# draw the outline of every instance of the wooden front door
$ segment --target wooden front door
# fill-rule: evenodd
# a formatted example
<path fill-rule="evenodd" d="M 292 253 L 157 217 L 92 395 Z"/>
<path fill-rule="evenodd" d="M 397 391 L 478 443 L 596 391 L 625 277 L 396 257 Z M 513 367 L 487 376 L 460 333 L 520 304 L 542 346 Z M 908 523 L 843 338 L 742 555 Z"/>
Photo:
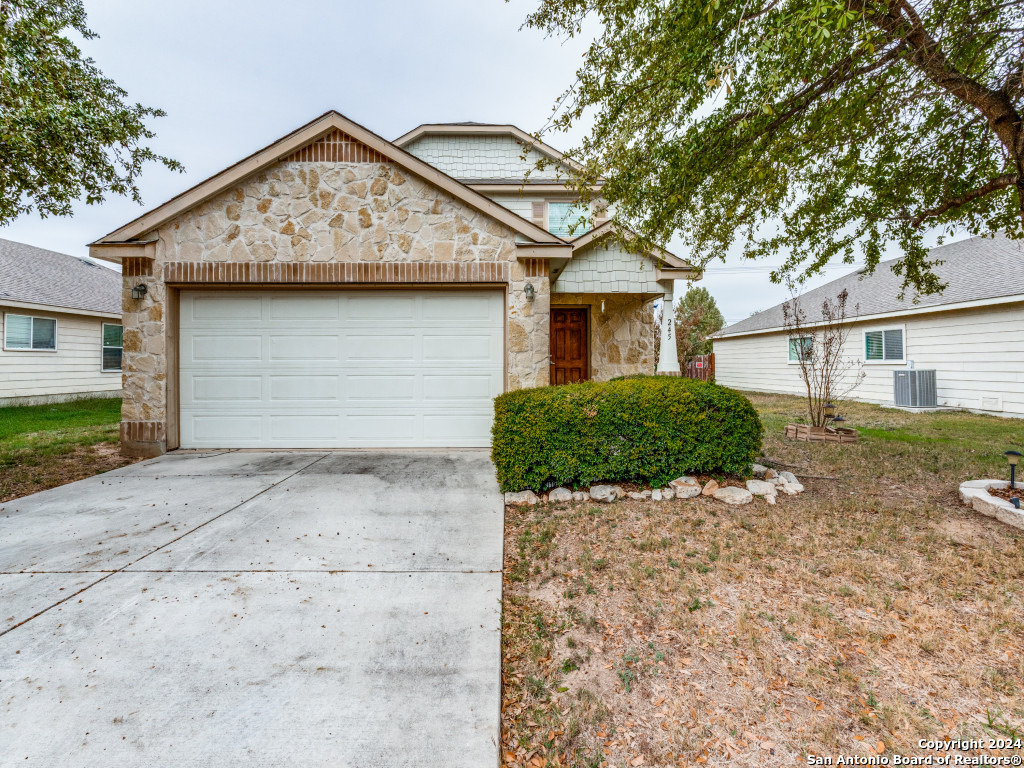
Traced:
<path fill-rule="evenodd" d="M 588 321 L 588 311 L 586 307 L 579 308 L 552 308 L 551 313 L 551 326 L 550 330 L 551 346 L 551 384 L 558 385 L 587 380 L 589 376 Z"/>

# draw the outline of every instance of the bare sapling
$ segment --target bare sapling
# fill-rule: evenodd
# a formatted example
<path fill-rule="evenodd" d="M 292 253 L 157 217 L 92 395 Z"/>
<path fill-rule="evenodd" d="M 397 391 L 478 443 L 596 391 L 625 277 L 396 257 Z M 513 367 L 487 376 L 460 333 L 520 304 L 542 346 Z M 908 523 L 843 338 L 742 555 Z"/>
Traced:
<path fill-rule="evenodd" d="M 829 416 L 825 407 L 830 404 L 837 407 L 864 379 L 863 365 L 859 359 L 844 354 L 844 347 L 853 328 L 848 321 L 848 292 L 844 290 L 833 299 L 826 298 L 821 304 L 821 319 L 809 320 L 806 311 L 802 308 L 798 295 L 783 305 L 784 327 L 788 334 L 790 359 L 795 358 L 806 389 L 810 424 L 816 428 L 829 428 Z M 858 314 L 855 305 L 851 314 Z"/>

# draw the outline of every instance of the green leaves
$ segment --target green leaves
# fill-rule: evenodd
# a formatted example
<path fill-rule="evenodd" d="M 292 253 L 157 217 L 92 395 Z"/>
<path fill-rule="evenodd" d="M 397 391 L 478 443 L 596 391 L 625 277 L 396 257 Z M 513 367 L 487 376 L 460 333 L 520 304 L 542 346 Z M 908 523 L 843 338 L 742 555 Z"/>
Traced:
<path fill-rule="evenodd" d="M 593 382 L 515 391 L 495 399 L 495 419 L 492 431 L 492 456 L 502 491 L 542 490 L 559 485 L 574 487 L 600 482 L 645 482 L 660 487 L 686 472 L 747 474 L 760 449 L 763 432 L 759 418 L 748 400 L 738 393 L 713 384 L 672 377 L 636 376 L 604 383 Z"/>
<path fill-rule="evenodd" d="M 76 33 L 87 40 L 96 36 L 86 25 L 86 16 L 81 0 L 11 0 L 0 4 L 0 210 L 0 226 L 33 209 L 41 215 L 70 215 L 72 203 L 83 197 L 90 204 L 102 202 L 108 193 L 127 195 L 141 203 L 137 180 L 145 163 L 158 162 L 173 170 L 183 170 L 178 162 L 154 153 L 141 143 L 155 135 L 145 126 L 148 118 L 164 116 L 162 111 L 126 102 L 127 93 L 101 72 L 92 59 L 85 57 L 68 36 Z"/>
<path fill-rule="evenodd" d="M 787 254 L 787 267 L 772 277 L 778 281 L 814 273 L 829 261 L 864 259 L 871 268 L 891 246 L 905 256 L 900 268 L 907 287 L 928 293 L 941 287 L 928 269 L 922 235 L 930 228 L 976 234 L 1005 230 L 1013 237 L 1023 238 L 1021 190 L 1024 186 L 1024 122 L 1021 117 L 1024 82 L 1020 52 L 1024 42 L 1024 0 L 907 0 L 898 4 L 873 0 L 586 0 L 542 0 L 526 24 L 559 34 L 570 17 L 578 29 L 597 29 L 569 98 L 555 112 L 554 129 L 566 129 L 592 119 L 594 128 L 569 155 L 588 169 L 572 181 L 581 190 L 604 179 L 603 195 L 615 204 L 616 216 L 651 242 L 664 243 L 680 232 L 695 262 L 703 263 L 731 252 L 753 259 Z"/>

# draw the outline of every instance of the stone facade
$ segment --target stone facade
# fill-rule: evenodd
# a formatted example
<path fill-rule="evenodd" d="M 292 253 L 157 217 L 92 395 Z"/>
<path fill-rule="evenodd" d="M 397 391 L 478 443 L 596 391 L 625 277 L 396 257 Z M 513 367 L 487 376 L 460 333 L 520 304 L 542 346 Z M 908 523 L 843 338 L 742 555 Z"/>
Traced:
<path fill-rule="evenodd" d="M 381 265 L 507 263 L 507 389 L 547 385 L 549 372 L 549 284 L 546 275 L 529 277 L 517 258 L 513 231 L 391 163 L 326 163 L 285 161 L 179 216 L 158 230 L 154 261 L 145 280 L 148 292 L 142 300 L 131 299 L 130 289 L 141 281 L 134 270 L 124 278 L 124 422 L 149 425 L 130 427 L 131 434 L 157 434 L 167 420 L 167 331 L 165 274 L 181 275 L 183 264 L 229 265 L 361 263 Z M 402 283 L 401 270 L 381 268 L 379 273 Z M 226 280 L 182 282 L 213 285 L 223 282 L 251 282 L 230 277 Z M 525 298 L 525 282 L 533 283 L 536 298 L 531 302 Z M 312 273 L 317 270 L 280 269 L 274 275 Z M 444 284 L 444 270 L 438 270 L 439 279 L 430 282 Z M 256 274 L 256 267 L 246 267 L 246 274 Z"/>
<path fill-rule="evenodd" d="M 147 255 L 127 258 L 123 275 L 123 321 L 124 329 L 122 446 L 133 455 L 161 454 L 175 429 L 168 421 L 169 361 L 177 345 L 175 309 L 168 301 L 175 287 L 308 285 L 323 286 L 408 284 L 439 287 L 458 283 L 506 286 L 506 390 L 548 385 L 551 304 L 591 305 L 591 373 L 596 381 L 638 372 L 653 372 L 656 334 L 650 303 L 653 297 L 638 293 L 552 293 L 545 259 L 518 259 L 514 230 L 393 163 L 366 155 L 366 148 L 345 139 L 313 150 L 307 148 L 182 213 L 139 240 L 151 241 Z M 148 288 L 145 297 L 133 300 L 130 290 L 141 282 Z M 532 286 L 533 299 L 527 299 L 526 285 Z M 351 156 L 352 163 L 328 154 Z"/>
<path fill-rule="evenodd" d="M 590 306 L 590 377 L 596 381 L 605 381 L 615 377 L 640 373 L 653 374 L 655 365 L 655 351 L 658 340 L 658 328 L 655 321 L 652 305 L 653 298 L 627 294 L 582 294 L 552 293 L 550 304 L 557 306 Z"/>

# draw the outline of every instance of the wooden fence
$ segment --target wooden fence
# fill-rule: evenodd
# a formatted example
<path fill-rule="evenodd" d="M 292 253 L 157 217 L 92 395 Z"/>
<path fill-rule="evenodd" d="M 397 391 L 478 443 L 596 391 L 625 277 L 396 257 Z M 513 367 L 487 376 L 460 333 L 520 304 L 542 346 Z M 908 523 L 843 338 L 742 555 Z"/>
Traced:
<path fill-rule="evenodd" d="M 681 370 L 679 373 L 663 373 L 658 375 L 666 375 L 683 377 L 705 381 L 714 381 L 714 353 L 707 355 L 697 356 L 688 362 L 680 364 Z"/>

